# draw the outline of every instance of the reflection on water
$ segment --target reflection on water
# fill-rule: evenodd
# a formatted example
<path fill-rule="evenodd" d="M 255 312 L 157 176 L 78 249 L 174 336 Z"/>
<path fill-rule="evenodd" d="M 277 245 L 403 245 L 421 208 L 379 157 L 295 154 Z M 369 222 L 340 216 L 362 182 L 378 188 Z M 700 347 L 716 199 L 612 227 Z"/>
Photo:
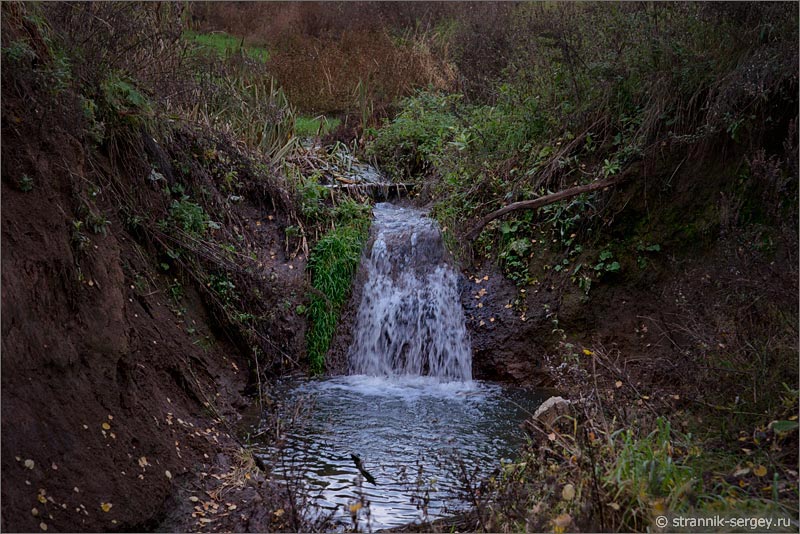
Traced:
<path fill-rule="evenodd" d="M 486 475 L 501 465 L 502 459 L 512 457 L 524 438 L 518 425 L 542 400 L 532 392 L 475 381 L 463 382 L 442 382 L 426 376 L 382 377 L 354 375 L 287 386 L 282 396 L 288 405 L 304 397 L 314 404 L 303 426 L 289 431 L 283 455 L 285 463 L 274 472 L 278 476 L 298 476 L 304 480 L 311 499 L 322 510 L 334 511 L 344 524 L 352 525 L 349 507 L 360 501 L 368 505 L 358 511 L 360 528 L 382 529 L 421 520 L 431 520 L 468 507 L 461 497 L 460 471 L 475 475 Z M 359 456 L 365 469 L 375 480 L 375 484 L 364 481 L 351 455 Z"/>

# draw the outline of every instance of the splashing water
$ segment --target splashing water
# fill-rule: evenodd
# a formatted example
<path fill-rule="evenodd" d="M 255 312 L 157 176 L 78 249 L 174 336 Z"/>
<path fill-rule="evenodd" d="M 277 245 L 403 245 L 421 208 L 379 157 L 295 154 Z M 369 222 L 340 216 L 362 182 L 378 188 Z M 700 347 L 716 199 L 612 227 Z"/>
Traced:
<path fill-rule="evenodd" d="M 464 482 L 460 473 L 471 473 L 475 483 L 501 465 L 501 458 L 512 457 L 525 436 L 518 424 L 540 403 L 539 394 L 471 379 L 471 348 L 458 291 L 458 275 L 448 263 L 438 224 L 420 211 L 384 203 L 374 206 L 373 243 L 369 257 L 364 260 L 366 276 L 349 354 L 350 375 L 285 384 L 276 397 L 287 412 L 281 419 L 291 420 L 298 406 L 313 405 L 307 417 L 286 433 L 281 451 L 268 445 L 259 452 L 267 460 L 278 456 L 273 475 L 302 482 L 309 507 L 304 513 L 311 518 L 332 514 L 333 530 L 353 529 L 367 531 L 427 521 L 469 508 L 469 502 L 464 500 Z M 352 457 L 359 457 L 375 481 L 365 480 Z"/>
<path fill-rule="evenodd" d="M 374 207 L 374 223 L 375 235 L 370 257 L 366 263 L 367 277 L 354 329 L 354 340 L 349 351 L 350 373 L 374 376 L 409 375 L 414 376 L 427 375 L 442 381 L 471 381 L 471 349 L 459 297 L 457 272 L 446 262 L 447 256 L 437 223 L 418 210 L 381 203 Z"/>

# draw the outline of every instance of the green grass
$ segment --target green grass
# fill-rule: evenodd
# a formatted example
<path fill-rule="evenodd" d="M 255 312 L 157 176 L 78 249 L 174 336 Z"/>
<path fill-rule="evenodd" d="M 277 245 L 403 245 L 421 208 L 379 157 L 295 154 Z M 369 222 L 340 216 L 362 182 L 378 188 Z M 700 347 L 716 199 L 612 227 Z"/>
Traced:
<path fill-rule="evenodd" d="M 295 120 L 295 127 L 294 132 L 297 137 L 314 137 L 318 135 L 324 135 L 335 129 L 341 122 L 339 118 L 329 118 L 322 115 L 315 117 L 298 116 Z"/>
<path fill-rule="evenodd" d="M 325 357 L 335 330 L 341 310 L 350 293 L 351 283 L 360 259 L 362 249 L 367 237 L 369 218 L 359 217 L 351 220 L 326 234 L 318 241 L 310 256 L 309 265 L 312 276 L 312 286 L 316 290 L 312 295 L 308 312 L 311 325 L 306 338 L 309 358 L 312 371 L 317 374 L 324 371 Z"/>
<path fill-rule="evenodd" d="M 213 51 L 220 57 L 224 58 L 242 49 L 246 55 L 252 59 L 265 63 L 270 58 L 270 52 L 266 48 L 247 45 L 243 45 L 243 40 L 224 32 L 200 33 L 188 30 L 183 33 L 186 38 L 195 42 L 205 49 Z"/>

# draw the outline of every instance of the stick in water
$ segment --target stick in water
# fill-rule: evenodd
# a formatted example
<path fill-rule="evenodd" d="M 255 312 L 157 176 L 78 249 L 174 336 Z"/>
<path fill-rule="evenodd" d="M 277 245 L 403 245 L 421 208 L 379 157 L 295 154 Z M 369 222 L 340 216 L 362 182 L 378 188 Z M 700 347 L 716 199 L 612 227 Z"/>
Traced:
<path fill-rule="evenodd" d="M 376 482 L 374 478 L 364 467 L 362 461 L 358 455 L 351 453 L 351 457 L 356 467 L 359 471 L 364 477 L 367 481 L 376 486 Z"/>

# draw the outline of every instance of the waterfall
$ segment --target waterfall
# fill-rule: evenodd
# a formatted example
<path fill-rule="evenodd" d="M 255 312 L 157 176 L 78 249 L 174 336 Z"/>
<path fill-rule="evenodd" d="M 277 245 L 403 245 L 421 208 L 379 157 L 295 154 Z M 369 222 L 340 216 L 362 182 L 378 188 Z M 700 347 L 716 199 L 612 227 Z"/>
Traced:
<path fill-rule="evenodd" d="M 354 328 L 354 339 L 349 351 L 350 373 L 377 376 L 408 375 L 427 375 L 443 381 L 471 381 L 471 349 L 459 297 L 457 272 L 447 263 L 447 256 L 437 222 L 418 210 L 381 203 L 374 207 L 373 245 L 365 266 L 367 275 Z"/>

